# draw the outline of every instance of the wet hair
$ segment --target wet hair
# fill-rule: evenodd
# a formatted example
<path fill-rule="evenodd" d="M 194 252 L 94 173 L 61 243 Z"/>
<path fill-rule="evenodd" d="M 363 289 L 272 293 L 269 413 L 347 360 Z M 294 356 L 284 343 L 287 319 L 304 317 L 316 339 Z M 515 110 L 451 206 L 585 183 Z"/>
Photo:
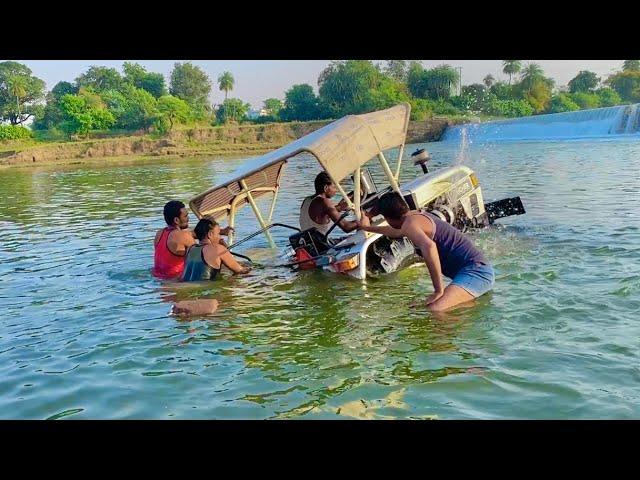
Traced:
<path fill-rule="evenodd" d="M 185 205 L 181 201 L 173 200 L 165 204 L 163 214 L 164 214 L 164 218 L 166 222 L 169 226 L 173 226 L 173 222 L 174 218 L 180 217 L 180 212 L 182 208 L 185 208 Z"/>
<path fill-rule="evenodd" d="M 406 203 L 400 194 L 394 191 L 395 192 L 389 192 L 383 195 L 380 198 L 377 203 L 377 208 L 380 214 L 388 218 L 395 219 L 397 220 L 410 211 Z"/>
<path fill-rule="evenodd" d="M 215 228 L 218 224 L 215 220 L 209 219 L 201 219 L 199 221 L 194 229 L 197 238 L 201 241 L 205 239 L 210 231 Z"/>
<path fill-rule="evenodd" d="M 315 178 L 314 183 L 316 194 L 323 194 L 325 186 L 333 184 L 333 182 L 329 176 L 325 171 L 321 171 Z"/>

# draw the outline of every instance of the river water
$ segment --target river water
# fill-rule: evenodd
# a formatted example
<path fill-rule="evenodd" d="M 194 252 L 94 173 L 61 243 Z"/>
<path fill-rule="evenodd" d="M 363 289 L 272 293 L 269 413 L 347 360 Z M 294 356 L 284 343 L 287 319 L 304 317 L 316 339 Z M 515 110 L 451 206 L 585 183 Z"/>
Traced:
<path fill-rule="evenodd" d="M 426 297 L 433 288 L 423 265 L 378 279 L 363 282 L 314 271 L 297 274 L 276 266 L 279 252 L 269 249 L 263 237 L 256 237 L 241 251 L 262 265 L 248 275 L 202 285 L 167 286 L 150 276 L 153 233 L 163 226 L 162 205 L 171 198 L 185 200 L 227 177 L 243 159 L 152 160 L 133 163 L 5 170 L 0 173 L 0 300 L 0 417 L 7 419 L 103 419 L 426 418 L 449 419 L 590 418 L 640 418 L 640 174 L 640 141 L 610 140 L 516 142 L 470 146 L 461 151 L 458 142 L 406 146 L 406 155 L 419 146 L 431 151 L 434 169 L 462 162 L 477 171 L 487 201 L 520 194 L 528 214 L 500 220 L 500 225 L 471 236 L 493 263 L 497 274 L 496 288 L 470 308 L 458 309 L 441 320 L 408 305 L 418 297 Z M 302 196 L 310 194 L 317 167 L 309 158 L 288 165 L 274 219 L 295 224 Z M 183 321 L 169 315 L 170 301 L 198 297 L 217 298 L 222 304 L 216 316 Z M 259 228 L 248 208 L 237 220 L 238 239 Z M 406 181 L 419 173 L 407 161 L 402 174 Z M 284 247 L 288 231 L 275 232 L 276 243 Z"/>

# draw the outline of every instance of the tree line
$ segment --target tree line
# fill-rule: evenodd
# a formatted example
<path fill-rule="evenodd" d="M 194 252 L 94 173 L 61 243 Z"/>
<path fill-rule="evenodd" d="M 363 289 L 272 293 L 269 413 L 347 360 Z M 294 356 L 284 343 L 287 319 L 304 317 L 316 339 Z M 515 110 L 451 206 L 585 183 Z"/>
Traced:
<path fill-rule="evenodd" d="M 602 79 L 591 71 L 581 71 L 561 90 L 536 62 L 525 65 L 519 60 L 503 60 L 502 72 L 509 77 L 508 82 L 498 81 L 490 74 L 480 83 L 460 87 L 460 72 L 447 64 L 427 69 L 419 61 L 391 60 L 378 64 L 365 60 L 332 61 L 320 74 L 317 81 L 318 93 L 308 84 L 295 84 L 284 93 L 284 100 L 269 98 L 264 101 L 263 115 L 251 120 L 255 123 L 320 120 L 383 109 L 401 102 L 412 104 L 412 119 L 421 120 L 437 115 L 483 115 L 499 117 L 513 117 L 562 112 L 640 102 L 640 60 L 625 60 L 620 71 Z M 29 137 L 34 132 L 53 137 L 60 135 L 70 137 L 84 136 L 94 131 L 153 131 L 163 134 L 180 124 L 246 122 L 250 105 L 237 98 L 228 98 L 236 83 L 231 72 L 222 72 L 217 79 L 217 87 L 226 94 L 221 105 L 211 105 L 209 97 L 214 84 L 205 71 L 189 62 L 176 63 L 171 71 L 168 86 L 162 74 L 147 71 L 141 64 L 124 62 L 121 72 L 114 68 L 93 65 L 72 82 L 60 81 L 47 93 L 44 82 L 33 75 L 28 66 L 12 61 L 0 62 L 0 133 L 0 139 Z M 31 121 L 31 130 L 21 127 Z"/>

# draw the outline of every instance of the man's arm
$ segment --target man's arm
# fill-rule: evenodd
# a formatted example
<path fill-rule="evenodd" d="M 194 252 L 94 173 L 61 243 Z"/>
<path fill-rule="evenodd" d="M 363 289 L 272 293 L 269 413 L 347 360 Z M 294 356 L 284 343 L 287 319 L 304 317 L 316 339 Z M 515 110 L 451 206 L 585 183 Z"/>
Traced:
<path fill-rule="evenodd" d="M 360 229 L 369 232 L 378 233 L 391 238 L 400 238 L 405 236 L 403 232 L 390 226 L 367 226 L 361 224 Z"/>
<path fill-rule="evenodd" d="M 323 204 L 325 212 L 334 222 L 338 221 L 341 215 L 341 214 L 336 207 L 331 201 L 327 199 L 323 199 Z M 343 219 L 338 222 L 338 226 L 346 233 L 350 232 L 357 229 L 359 225 L 357 221 L 350 221 Z"/>

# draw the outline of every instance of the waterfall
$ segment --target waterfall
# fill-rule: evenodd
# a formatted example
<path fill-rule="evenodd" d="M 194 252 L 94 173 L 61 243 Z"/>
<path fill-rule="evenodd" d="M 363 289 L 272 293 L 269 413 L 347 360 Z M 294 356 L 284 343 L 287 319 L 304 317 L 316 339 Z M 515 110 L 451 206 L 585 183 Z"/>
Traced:
<path fill-rule="evenodd" d="M 605 137 L 613 135 L 640 135 L 640 104 L 619 106 L 518 118 L 506 120 L 461 125 L 448 128 L 441 139 L 445 142 L 451 141 L 460 142 L 518 140 L 562 139 L 592 138 Z"/>

